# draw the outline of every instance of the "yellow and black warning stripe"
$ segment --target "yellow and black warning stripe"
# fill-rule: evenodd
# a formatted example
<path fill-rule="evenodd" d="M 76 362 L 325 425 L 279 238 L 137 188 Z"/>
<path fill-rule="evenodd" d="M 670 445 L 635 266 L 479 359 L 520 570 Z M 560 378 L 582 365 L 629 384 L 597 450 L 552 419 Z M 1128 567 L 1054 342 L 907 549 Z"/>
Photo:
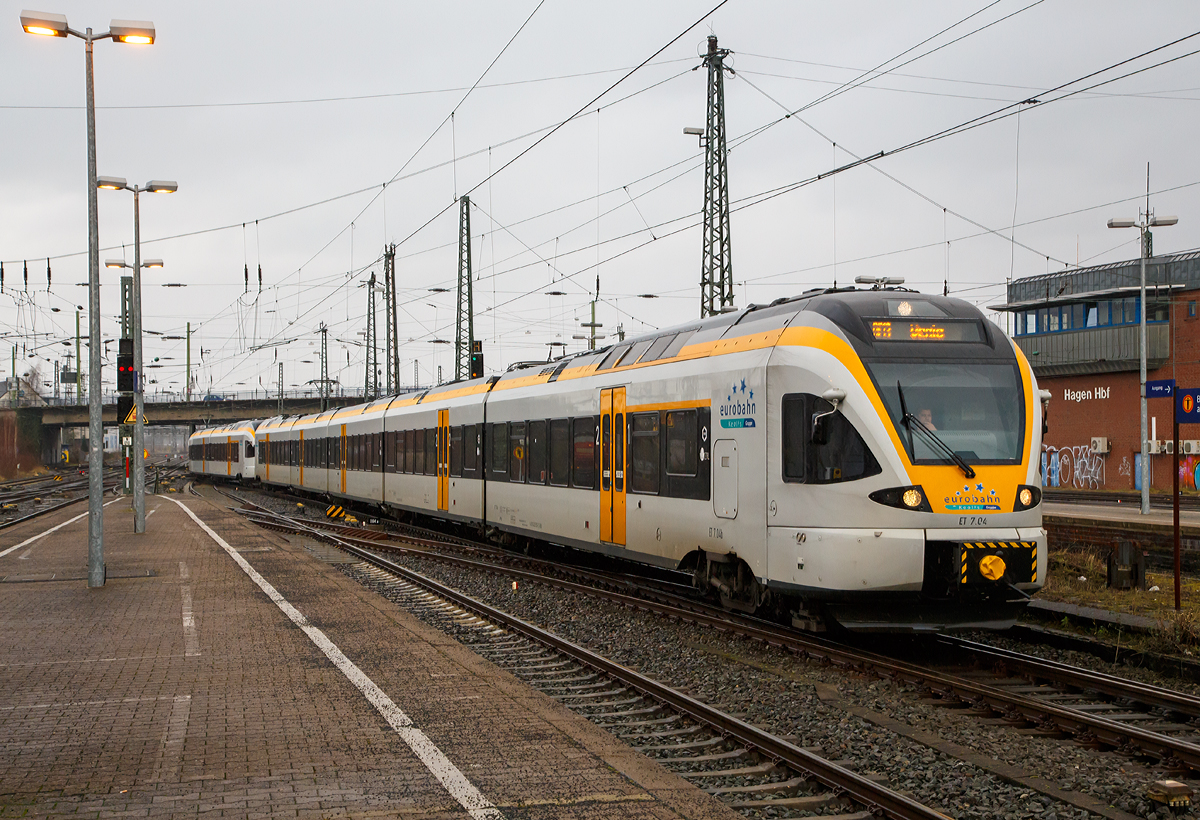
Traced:
<path fill-rule="evenodd" d="M 325 512 L 326 516 L 333 519 L 345 517 L 346 513 L 344 507 L 337 505 L 331 505 Z"/>
<path fill-rule="evenodd" d="M 1021 550 L 1029 550 L 1031 557 L 1029 582 L 1037 582 L 1037 541 L 996 541 L 994 542 L 961 542 L 962 551 L 960 555 L 960 584 L 965 584 L 982 579 L 974 577 L 978 574 L 979 562 L 970 560 L 973 555 L 969 550 L 986 550 L 1008 558 L 1011 552 Z M 970 572 L 971 568 L 976 568 L 976 572 Z M 1015 582 L 1023 582 L 1024 579 L 1019 579 Z"/>

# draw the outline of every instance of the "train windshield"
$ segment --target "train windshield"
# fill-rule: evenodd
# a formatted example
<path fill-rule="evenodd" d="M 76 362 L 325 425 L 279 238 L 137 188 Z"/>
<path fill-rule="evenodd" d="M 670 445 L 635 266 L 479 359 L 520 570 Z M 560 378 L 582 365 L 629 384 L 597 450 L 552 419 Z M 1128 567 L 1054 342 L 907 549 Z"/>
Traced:
<path fill-rule="evenodd" d="M 968 463 L 981 464 L 1019 463 L 1024 439 L 1023 386 L 1015 363 L 957 361 L 913 362 L 878 361 L 867 364 L 899 435 L 913 463 L 952 463 L 949 458 L 924 437 L 911 435 L 902 419 L 905 410 L 917 419 L 950 449 Z"/>

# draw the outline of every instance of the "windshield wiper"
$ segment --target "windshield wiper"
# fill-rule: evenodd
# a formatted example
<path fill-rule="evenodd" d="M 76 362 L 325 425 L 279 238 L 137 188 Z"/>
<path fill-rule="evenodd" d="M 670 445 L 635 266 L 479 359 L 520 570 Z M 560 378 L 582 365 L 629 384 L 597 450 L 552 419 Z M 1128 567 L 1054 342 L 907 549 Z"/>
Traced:
<path fill-rule="evenodd" d="M 971 466 L 918 418 L 908 412 L 901 385 L 898 380 L 897 386 L 901 407 L 903 422 L 909 433 L 909 441 L 910 451 L 915 459 L 912 436 L 915 422 L 915 429 L 932 448 L 941 452 L 958 466 L 968 479 L 976 477 L 976 473 Z"/>

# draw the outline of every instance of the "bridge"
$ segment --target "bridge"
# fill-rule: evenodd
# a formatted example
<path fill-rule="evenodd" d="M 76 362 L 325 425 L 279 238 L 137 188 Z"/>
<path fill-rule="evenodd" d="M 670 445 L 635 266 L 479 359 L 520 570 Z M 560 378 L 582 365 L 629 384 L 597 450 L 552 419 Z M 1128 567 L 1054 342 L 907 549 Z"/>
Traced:
<path fill-rule="evenodd" d="M 277 398 L 236 398 L 227 400 L 151 402 L 145 401 L 144 406 L 147 425 L 194 425 L 201 427 L 248 419 L 258 419 L 279 415 L 281 401 Z M 21 408 L 23 412 L 40 412 L 42 427 L 86 427 L 89 422 L 89 405 L 59 405 Z M 321 397 L 286 397 L 282 400 L 283 414 L 288 415 L 302 415 L 321 412 Z M 102 406 L 104 426 L 118 426 L 116 403 L 107 403 Z M 361 403 L 365 400 L 359 396 L 329 397 L 327 402 L 329 408 Z"/>

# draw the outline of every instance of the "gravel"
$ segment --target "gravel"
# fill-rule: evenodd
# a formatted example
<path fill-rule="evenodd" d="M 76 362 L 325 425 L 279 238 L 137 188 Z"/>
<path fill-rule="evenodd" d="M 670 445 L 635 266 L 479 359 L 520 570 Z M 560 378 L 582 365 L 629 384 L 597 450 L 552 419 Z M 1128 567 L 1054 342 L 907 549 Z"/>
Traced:
<path fill-rule="evenodd" d="M 1085 793 L 1123 811 L 1145 818 L 1200 817 L 1196 808 L 1174 814 L 1143 796 L 1152 781 L 1181 778 L 1149 761 L 1138 762 L 1114 753 L 1098 752 L 1067 741 L 1033 736 L 922 701 L 913 687 L 847 673 L 802 660 L 790 653 L 741 638 L 631 610 L 603 600 L 525 582 L 514 593 L 511 578 L 458 568 L 421 556 L 393 556 L 393 560 L 712 704 L 832 760 L 844 761 L 861 774 L 883 776 L 890 787 L 957 818 L 1087 818 L 1095 815 L 998 777 L 980 768 L 876 726 L 816 696 L 816 684 L 832 685 L 844 702 L 865 707 L 1047 780 L 1061 789 Z M 1114 671 L 1093 656 L 1033 646 L 998 636 L 977 636 L 997 645 L 1088 668 Z M 1121 668 L 1118 674 L 1191 692 L 1197 687 L 1163 679 L 1145 670 Z M 280 512 L 296 513 L 294 502 L 275 501 Z M 341 565 L 341 570 L 367 583 L 353 565 Z"/>

